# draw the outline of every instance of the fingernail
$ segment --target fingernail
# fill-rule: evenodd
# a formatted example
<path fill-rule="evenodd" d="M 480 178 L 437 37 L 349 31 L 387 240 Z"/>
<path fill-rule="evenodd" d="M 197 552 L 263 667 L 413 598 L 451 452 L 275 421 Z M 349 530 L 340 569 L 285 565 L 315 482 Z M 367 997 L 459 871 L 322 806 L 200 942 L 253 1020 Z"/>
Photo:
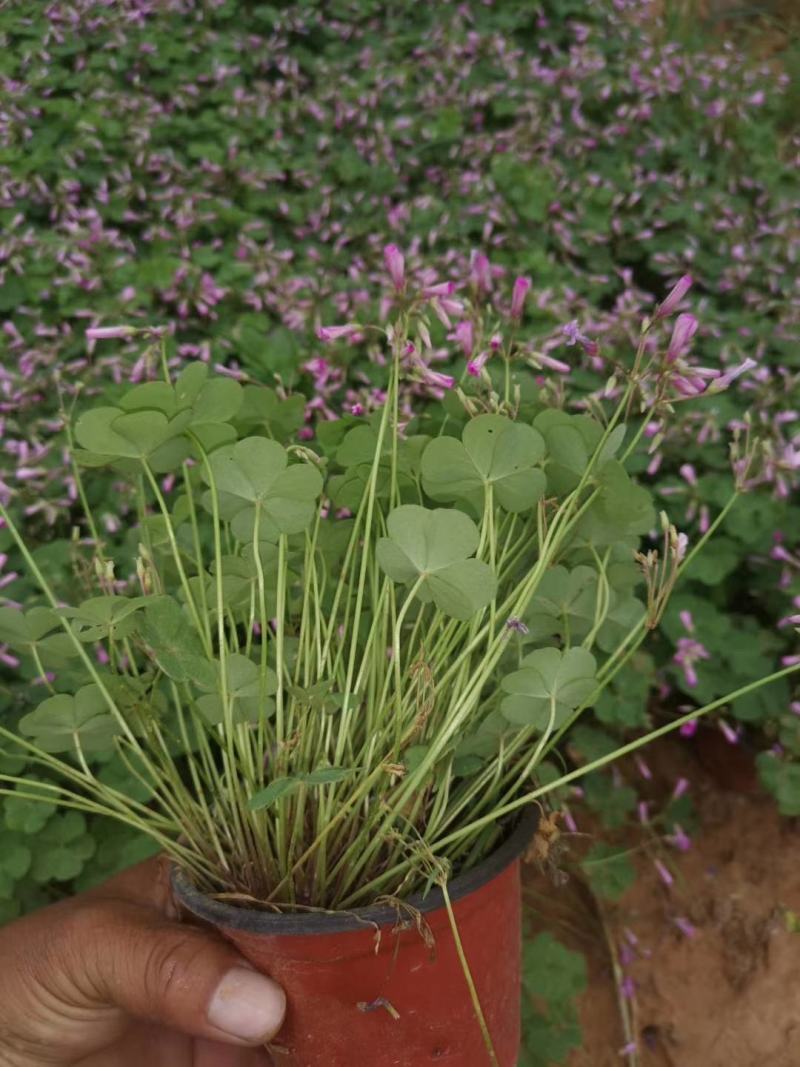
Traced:
<path fill-rule="evenodd" d="M 241 1041 L 263 1043 L 277 1033 L 285 1014 L 286 1000 L 284 991 L 271 979 L 243 967 L 236 967 L 227 972 L 218 986 L 211 1000 L 207 1013 L 208 1021 L 218 1029 Z"/>

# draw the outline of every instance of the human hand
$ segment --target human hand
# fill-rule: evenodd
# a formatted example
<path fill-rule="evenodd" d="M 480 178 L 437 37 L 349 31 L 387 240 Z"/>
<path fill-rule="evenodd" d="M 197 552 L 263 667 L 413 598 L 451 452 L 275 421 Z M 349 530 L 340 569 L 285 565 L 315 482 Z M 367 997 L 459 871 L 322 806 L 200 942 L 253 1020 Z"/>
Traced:
<path fill-rule="evenodd" d="M 41 910 L 0 929 L 0 1067 L 192 1067 L 263 1067 L 270 1062 L 264 1049 L 284 1021 L 285 995 L 276 983 L 252 970 L 234 948 L 212 932 L 176 922 L 165 861 L 157 859 L 143 863 L 97 888 Z"/>

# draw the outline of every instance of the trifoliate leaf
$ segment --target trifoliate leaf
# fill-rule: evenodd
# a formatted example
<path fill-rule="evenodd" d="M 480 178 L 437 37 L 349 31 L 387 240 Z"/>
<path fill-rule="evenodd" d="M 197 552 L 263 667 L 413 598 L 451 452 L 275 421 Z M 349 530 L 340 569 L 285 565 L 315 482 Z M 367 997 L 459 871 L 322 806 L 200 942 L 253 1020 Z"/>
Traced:
<path fill-rule="evenodd" d="M 496 591 L 496 583 L 493 573 L 487 564 L 470 558 L 478 546 L 479 538 L 478 529 L 469 517 L 457 510 L 439 509 L 431 510 L 415 505 L 402 505 L 391 512 L 387 521 L 388 537 L 379 539 L 377 550 L 378 564 L 393 581 L 409 584 L 421 581 L 417 593 L 421 600 L 433 602 L 448 615 L 465 620 L 489 604 Z"/>
<path fill-rule="evenodd" d="M 519 725 L 531 726 L 543 731 L 550 726 L 559 727 L 573 710 L 590 696 L 595 686 L 596 664 L 594 657 L 584 648 L 572 648 L 564 652 L 554 648 L 544 648 L 531 653 L 522 660 L 522 668 L 502 679 L 502 689 L 509 694 L 502 702 L 501 710 L 509 721 Z"/>
<path fill-rule="evenodd" d="M 448 500 L 467 498 L 490 487 L 497 502 L 508 511 L 521 512 L 533 506 L 544 493 L 546 481 L 543 471 L 535 467 L 544 457 L 544 439 L 538 431 L 523 423 L 515 422 L 501 415 L 485 414 L 470 420 L 464 428 L 461 442 L 451 437 L 438 437 L 429 443 L 422 457 L 423 484 L 426 492 L 435 499 Z"/>

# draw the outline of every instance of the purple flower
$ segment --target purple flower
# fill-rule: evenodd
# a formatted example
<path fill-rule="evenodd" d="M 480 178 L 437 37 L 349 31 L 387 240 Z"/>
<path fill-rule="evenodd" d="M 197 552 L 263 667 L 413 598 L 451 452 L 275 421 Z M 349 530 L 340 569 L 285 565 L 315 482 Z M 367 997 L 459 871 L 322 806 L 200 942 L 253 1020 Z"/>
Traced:
<path fill-rule="evenodd" d="M 599 352 L 599 345 L 584 335 L 580 330 L 576 319 L 563 326 L 562 331 L 566 339 L 566 346 L 573 346 L 578 342 L 590 358 L 596 356 Z"/>
<path fill-rule="evenodd" d="M 656 859 L 654 865 L 658 873 L 660 878 L 665 885 L 669 887 L 673 885 L 674 879 L 671 873 L 664 863 L 660 860 Z"/>
<path fill-rule="evenodd" d="M 490 263 L 487 256 L 482 253 L 475 253 L 472 260 L 470 272 L 471 280 L 478 292 L 487 293 L 491 291 L 492 285 L 492 277 Z"/>
<path fill-rule="evenodd" d="M 675 824 L 672 834 L 666 838 L 679 852 L 685 852 L 691 850 L 691 839 L 679 825 Z"/>
<path fill-rule="evenodd" d="M 120 326 L 96 327 L 91 327 L 86 330 L 86 338 L 92 341 L 108 339 L 125 339 L 137 334 L 137 329 L 128 325 L 118 325 Z"/>
<path fill-rule="evenodd" d="M 721 391 L 726 388 L 734 381 L 742 375 L 758 366 L 757 361 L 748 357 L 741 364 L 722 373 L 711 382 L 708 389 L 709 393 Z"/>
<path fill-rule="evenodd" d="M 452 296 L 456 289 L 456 283 L 452 281 L 447 281 L 430 285 L 423 288 L 421 296 L 429 299 Z"/>
<path fill-rule="evenodd" d="M 692 613 L 686 609 L 679 612 L 679 616 L 681 623 L 686 631 L 690 634 L 694 632 L 694 623 Z"/>
<path fill-rule="evenodd" d="M 510 631 L 518 632 L 523 635 L 527 635 L 529 632 L 527 625 L 521 620 L 512 616 L 506 623 L 506 628 Z"/>
<path fill-rule="evenodd" d="M 531 287 L 532 283 L 529 277 L 522 276 L 517 278 L 514 283 L 512 291 L 511 310 L 511 318 L 517 322 L 521 319 L 527 294 Z"/>
<path fill-rule="evenodd" d="M 569 347 L 574 345 L 582 338 L 577 320 L 573 320 L 563 326 L 562 331 L 566 339 L 566 343 Z"/>
<path fill-rule="evenodd" d="M 737 730 L 729 725 L 721 718 L 718 723 L 720 729 L 727 742 L 730 744 L 738 744 L 739 740 L 739 735 Z"/>
<path fill-rule="evenodd" d="M 355 322 L 337 326 L 320 326 L 317 330 L 317 336 L 320 341 L 327 343 L 346 338 L 350 338 L 361 330 L 361 326 Z"/>
<path fill-rule="evenodd" d="M 658 319 L 666 317 L 672 314 L 677 308 L 693 284 L 693 277 L 689 274 L 685 274 L 679 280 L 659 307 L 656 312 L 655 318 Z"/>
<path fill-rule="evenodd" d="M 538 351 L 535 355 L 535 360 L 541 367 L 552 370 L 558 373 L 565 374 L 569 374 L 572 368 L 566 363 Z"/>
<path fill-rule="evenodd" d="M 460 344 L 467 359 L 470 359 L 474 350 L 474 330 L 472 322 L 468 320 L 463 320 L 456 325 L 453 336 L 456 341 Z"/>
<path fill-rule="evenodd" d="M 677 650 L 672 660 L 680 666 L 683 671 L 686 684 L 694 688 L 699 680 L 693 665 L 699 660 L 709 660 L 711 656 L 706 647 L 692 637 L 678 638 Z"/>
<path fill-rule="evenodd" d="M 485 365 L 490 357 L 490 351 L 484 351 L 478 355 L 475 359 L 469 361 L 467 367 L 468 374 L 474 377 L 479 377 L 481 374 Z"/>
<path fill-rule="evenodd" d="M 696 471 L 693 465 L 688 463 L 680 465 L 679 473 L 689 485 L 694 487 L 697 486 L 697 476 Z"/>
<path fill-rule="evenodd" d="M 696 929 L 690 921 L 684 917 L 677 916 L 673 918 L 674 924 L 685 937 L 689 939 L 693 938 L 696 934 Z"/>
<path fill-rule="evenodd" d="M 696 719 L 691 719 L 684 723 L 679 730 L 680 735 L 687 738 L 693 737 L 697 731 L 698 723 Z"/>
<path fill-rule="evenodd" d="M 405 285 L 405 262 L 402 254 L 396 244 L 390 244 L 384 247 L 384 257 L 385 263 L 395 289 L 398 292 L 402 292 Z"/>
<path fill-rule="evenodd" d="M 698 327 L 698 321 L 693 315 L 686 313 L 678 316 L 676 320 L 672 335 L 667 352 L 667 361 L 672 364 L 687 352 L 692 339 Z"/>

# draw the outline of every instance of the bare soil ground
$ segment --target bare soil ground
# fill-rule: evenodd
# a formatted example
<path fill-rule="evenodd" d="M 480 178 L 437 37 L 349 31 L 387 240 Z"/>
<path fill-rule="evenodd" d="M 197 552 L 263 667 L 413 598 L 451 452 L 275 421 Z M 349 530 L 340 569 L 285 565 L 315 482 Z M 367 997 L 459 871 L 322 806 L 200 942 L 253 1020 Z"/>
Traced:
<path fill-rule="evenodd" d="M 690 851 L 674 856 L 675 883 L 667 888 L 644 853 L 637 858 L 639 878 L 622 900 L 599 915 L 586 891 L 574 880 L 561 891 L 545 884 L 545 876 L 534 872 L 528 879 L 531 892 L 558 898 L 544 922 L 562 942 L 586 952 L 591 981 L 580 1007 L 585 1045 L 568 1062 L 574 1067 L 800 1067 L 800 933 L 792 931 L 792 915 L 800 915 L 800 828 L 795 820 L 780 819 L 773 803 L 744 775 L 727 775 L 727 767 L 705 757 L 702 763 L 689 745 L 671 742 L 661 745 L 648 760 L 667 789 L 679 774 L 689 777 L 700 821 Z M 629 942 L 626 929 L 636 937 L 635 959 L 624 969 L 636 985 L 630 1004 L 632 1023 L 627 1038 L 623 1030 L 607 935 L 619 946 Z M 675 926 L 675 915 L 687 917 L 696 931 L 689 938 Z M 637 1054 L 625 1056 L 621 1051 L 631 1037 L 637 1042 Z"/>

